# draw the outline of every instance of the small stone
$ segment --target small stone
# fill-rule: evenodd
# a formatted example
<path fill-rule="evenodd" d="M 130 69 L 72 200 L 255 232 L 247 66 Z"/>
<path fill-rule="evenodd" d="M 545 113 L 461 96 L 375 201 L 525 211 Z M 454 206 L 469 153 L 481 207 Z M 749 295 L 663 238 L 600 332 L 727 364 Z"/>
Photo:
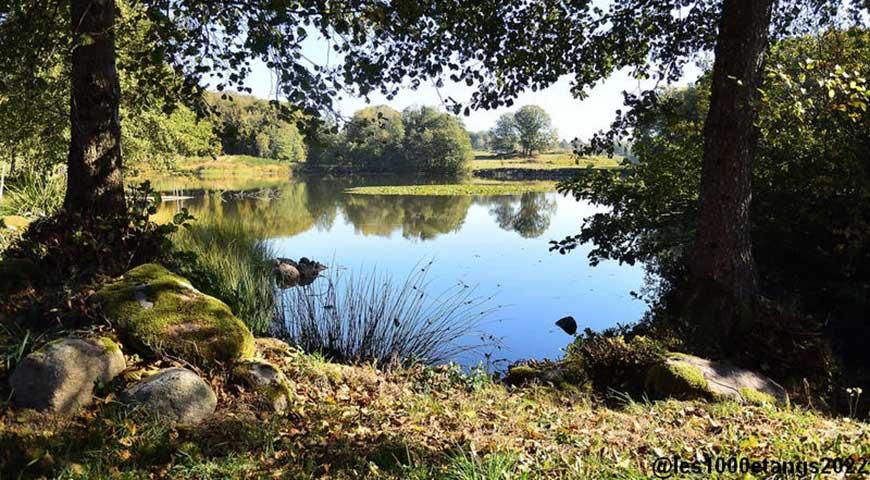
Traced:
<path fill-rule="evenodd" d="M 211 387 L 195 373 L 187 369 L 181 368 L 168 368 L 148 377 L 126 390 L 123 397 L 128 403 L 140 405 L 149 412 L 173 422 L 184 424 L 193 424 L 198 423 L 212 416 L 217 404 L 217 398 Z"/>
<path fill-rule="evenodd" d="M 125 358 L 117 344 L 107 338 L 87 339 L 68 337 L 48 344 L 39 350 L 28 355 L 17 366 L 10 379 L 10 383 L 13 390 L 13 405 L 19 408 L 29 408 L 41 411 L 69 414 L 92 402 L 95 382 L 108 383 L 126 368 Z"/>
<path fill-rule="evenodd" d="M 569 335 L 574 335 L 577 331 L 577 323 L 575 319 L 571 316 L 566 316 L 554 323 Z"/>
<path fill-rule="evenodd" d="M 268 362 L 261 360 L 253 360 L 240 363 L 233 370 L 234 376 L 242 382 L 250 387 L 261 396 L 261 401 L 276 412 L 281 413 L 285 412 L 289 404 L 290 393 L 289 382 L 283 373 L 275 366 Z"/>

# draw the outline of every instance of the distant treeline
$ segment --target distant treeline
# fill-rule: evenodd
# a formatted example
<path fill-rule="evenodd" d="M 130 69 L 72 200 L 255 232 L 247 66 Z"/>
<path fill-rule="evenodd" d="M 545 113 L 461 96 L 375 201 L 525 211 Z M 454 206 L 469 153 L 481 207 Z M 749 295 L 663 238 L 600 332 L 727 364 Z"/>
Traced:
<path fill-rule="evenodd" d="M 400 112 L 385 106 L 374 106 L 359 110 L 342 129 L 324 129 L 309 142 L 308 167 L 315 170 L 334 170 L 367 173 L 417 173 L 455 175 L 466 172 L 473 157 L 469 136 L 459 118 L 430 107 L 412 107 Z"/>
<path fill-rule="evenodd" d="M 211 121 L 219 139 L 222 152 L 226 154 L 242 154 L 290 162 L 303 162 L 306 157 L 305 140 L 295 122 L 282 119 L 277 109 L 267 101 L 251 96 L 238 94 L 228 95 L 208 93 L 206 99 L 214 111 Z"/>

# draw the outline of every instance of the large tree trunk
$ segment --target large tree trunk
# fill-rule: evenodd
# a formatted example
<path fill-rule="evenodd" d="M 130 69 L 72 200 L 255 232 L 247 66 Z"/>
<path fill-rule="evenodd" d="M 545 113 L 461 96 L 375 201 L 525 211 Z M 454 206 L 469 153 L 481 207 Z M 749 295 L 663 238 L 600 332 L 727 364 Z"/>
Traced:
<path fill-rule="evenodd" d="M 749 216 L 751 199 L 751 176 L 757 138 L 756 117 L 756 93 L 761 81 L 764 56 L 767 46 L 773 0 L 724 0 L 715 53 L 709 111 L 704 128 L 704 146 L 700 193 L 700 208 L 691 269 L 694 285 L 707 293 L 714 292 L 718 300 L 704 296 L 695 300 L 709 304 L 701 321 L 707 323 L 705 333 L 715 335 L 726 351 L 742 308 L 757 293 L 757 281 L 751 247 Z"/>
<path fill-rule="evenodd" d="M 71 137 L 68 158 L 68 187 L 64 205 L 67 211 L 89 215 L 120 214 L 125 212 L 125 204 L 123 180 L 121 169 L 121 134 L 119 112 L 120 90 L 115 60 L 114 28 L 115 0 L 71 0 L 71 26 L 73 39 L 71 105 L 70 113 L 71 127 Z"/>

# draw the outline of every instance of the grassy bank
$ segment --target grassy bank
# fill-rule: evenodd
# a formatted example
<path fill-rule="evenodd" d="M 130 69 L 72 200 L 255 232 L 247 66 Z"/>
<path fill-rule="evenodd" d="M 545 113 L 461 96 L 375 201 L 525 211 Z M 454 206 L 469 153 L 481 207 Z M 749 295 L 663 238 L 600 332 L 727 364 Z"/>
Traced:
<path fill-rule="evenodd" d="M 364 195 L 401 195 L 434 196 L 477 195 L 500 195 L 533 192 L 555 191 L 555 182 L 494 182 L 476 181 L 471 183 L 466 183 L 431 185 L 383 186 L 358 187 L 347 189 L 345 193 Z"/>
<path fill-rule="evenodd" d="M 223 155 L 216 158 L 204 157 L 179 158 L 172 171 L 161 171 L 144 168 L 136 171 L 134 175 L 128 178 L 129 182 L 136 183 L 149 179 L 158 191 L 168 191 L 186 189 L 225 190 L 229 189 L 244 190 L 272 187 L 285 182 L 292 174 L 293 164 L 265 158 L 242 155 Z"/>
<path fill-rule="evenodd" d="M 78 418 L 62 421 L 24 414 L 7 415 L 0 422 L 0 461 L 7 473 L 58 478 L 322 478 L 469 479 L 608 478 L 637 479 L 653 477 L 652 464 L 657 457 L 676 456 L 688 461 L 700 457 L 820 461 L 824 457 L 851 459 L 859 464 L 870 455 L 870 426 L 855 421 L 826 418 L 804 410 L 673 401 L 653 403 L 625 402 L 619 409 L 598 406 L 582 393 L 539 387 L 512 390 L 481 375 L 466 376 L 449 367 L 400 369 L 389 374 L 367 366 L 351 367 L 328 363 L 317 357 L 294 353 L 274 359 L 292 382 L 292 407 L 287 416 L 256 412 L 245 403 L 246 392 L 232 385 L 219 390 L 219 411 L 212 421 L 195 427 L 173 428 L 120 411 L 110 397 Z M 689 473 L 674 478 L 707 478 L 711 475 Z M 747 476 L 725 474 L 718 478 L 752 478 Z"/>
<path fill-rule="evenodd" d="M 600 169 L 617 168 L 621 161 L 622 157 L 592 156 L 577 157 L 569 152 L 557 152 L 540 154 L 531 158 L 524 158 L 516 157 L 503 159 L 489 152 L 476 152 L 475 157 L 471 165 L 472 171 L 501 168 L 543 170 L 571 168 L 584 169 L 590 167 Z"/>

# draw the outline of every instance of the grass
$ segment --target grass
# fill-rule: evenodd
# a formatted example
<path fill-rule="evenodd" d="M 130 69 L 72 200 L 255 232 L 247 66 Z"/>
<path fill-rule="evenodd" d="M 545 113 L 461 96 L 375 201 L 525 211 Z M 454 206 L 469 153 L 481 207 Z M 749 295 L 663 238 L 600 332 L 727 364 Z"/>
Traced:
<path fill-rule="evenodd" d="M 500 159 L 496 156 L 487 152 L 476 152 L 476 156 L 471 165 L 472 170 L 481 170 L 499 168 L 534 169 L 542 170 L 571 168 L 584 169 L 591 165 L 594 168 L 599 169 L 618 168 L 621 160 L 621 157 L 593 156 L 576 157 L 571 152 L 556 152 L 540 154 L 532 158 L 521 158 L 517 157 L 504 159 Z"/>
<path fill-rule="evenodd" d="M 203 221 L 199 221 L 175 233 L 172 239 L 175 249 L 183 253 L 176 256 L 176 272 L 189 279 L 202 291 L 224 301 L 238 318 L 242 320 L 255 334 L 262 334 L 268 331 L 274 318 L 275 308 L 272 261 L 275 255 L 266 241 L 264 232 L 238 221 L 218 219 L 213 217 Z"/>
<path fill-rule="evenodd" d="M 224 190 L 230 189 L 241 190 L 272 187 L 285 183 L 292 173 L 292 164 L 271 159 L 242 155 L 223 155 L 216 158 L 204 157 L 180 158 L 172 172 L 166 172 L 148 169 L 138 170 L 128 181 L 134 182 L 150 179 L 157 190 L 166 191 L 187 189 Z"/>
<path fill-rule="evenodd" d="M 65 168 L 57 168 L 52 172 L 45 174 L 30 172 L 23 175 L 14 182 L 6 185 L 4 195 L 0 201 L 0 216 L 17 215 L 29 218 L 45 217 L 50 215 L 62 207 L 66 189 L 66 173 Z"/>
<path fill-rule="evenodd" d="M 432 294 L 427 276 L 433 262 L 417 266 L 403 281 L 396 282 L 389 276 L 373 271 L 344 276 L 338 268 L 330 269 L 326 278 L 322 278 L 307 286 L 284 290 L 280 297 L 277 335 L 309 352 L 319 353 L 332 360 L 351 363 L 372 362 L 385 366 L 407 365 L 417 361 L 431 364 L 446 361 L 462 352 L 476 348 L 488 337 L 477 330 L 492 310 L 487 304 L 488 300 L 474 297 L 474 289 L 459 283 L 443 292 Z M 483 339 L 478 343 L 461 342 L 472 336 Z"/>
<path fill-rule="evenodd" d="M 4 476 L 63 478 L 155 478 L 178 479 L 211 478 L 451 479 L 455 480 L 652 478 L 655 458 L 674 455 L 688 461 L 699 457 L 821 461 L 825 457 L 855 460 L 858 465 L 870 455 L 870 426 L 853 420 L 828 418 L 804 409 L 681 401 L 643 402 L 629 401 L 619 408 L 602 407 L 580 392 L 537 386 L 514 390 L 492 381 L 470 383 L 456 367 L 411 367 L 387 372 L 368 366 L 343 366 L 295 351 L 283 358 L 270 358 L 290 379 L 292 394 L 291 412 L 284 416 L 254 412 L 247 407 L 245 393 L 230 384 L 219 392 L 218 412 L 211 421 L 197 426 L 180 428 L 137 418 L 134 413 L 119 410 L 113 401 L 103 401 L 68 421 L 20 412 L 0 417 L 0 467 Z M 709 479 L 706 473 L 686 473 L 672 478 Z M 748 478 L 727 474 L 715 478 Z"/>
<path fill-rule="evenodd" d="M 431 185 L 385 186 L 378 186 L 358 187 L 346 189 L 346 193 L 362 195 L 404 195 L 427 196 L 486 195 L 500 195 L 533 192 L 547 192 L 555 190 L 555 182 L 489 182 L 478 181 L 470 183 Z"/>

